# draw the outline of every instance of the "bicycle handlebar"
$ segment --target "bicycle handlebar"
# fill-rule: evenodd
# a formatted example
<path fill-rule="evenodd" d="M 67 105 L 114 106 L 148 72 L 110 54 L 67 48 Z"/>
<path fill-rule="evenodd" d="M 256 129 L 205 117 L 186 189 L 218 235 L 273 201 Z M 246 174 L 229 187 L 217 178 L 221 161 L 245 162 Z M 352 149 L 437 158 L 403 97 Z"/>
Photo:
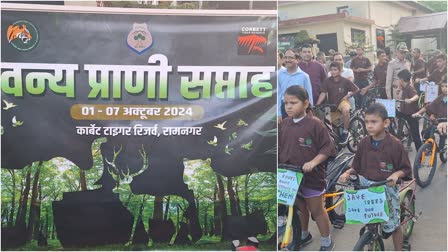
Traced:
<path fill-rule="evenodd" d="M 278 168 L 285 169 L 297 172 L 299 172 L 303 173 L 302 166 L 300 166 L 289 164 L 280 163 L 278 166 Z"/>
<path fill-rule="evenodd" d="M 422 118 L 428 121 L 432 122 L 433 120 L 427 116 L 423 115 L 419 115 L 415 117 L 418 118 Z M 436 118 L 435 121 L 436 119 L 438 123 L 445 122 L 447 121 L 447 118 Z"/>
<path fill-rule="evenodd" d="M 316 108 L 321 110 L 327 107 L 330 108 L 335 108 L 339 107 L 335 104 L 322 104 L 318 105 L 315 105 L 315 109 Z"/>
<path fill-rule="evenodd" d="M 337 183 L 335 184 L 337 185 L 346 187 L 351 186 L 355 186 L 356 190 L 365 189 L 367 189 L 373 187 L 384 185 L 388 184 L 387 183 L 392 181 L 392 179 L 390 179 L 382 181 L 375 182 L 367 186 L 363 186 L 359 184 L 359 179 L 355 182 L 350 181 L 350 182 L 345 184 Z M 402 183 L 402 179 L 400 177 L 395 184 L 400 184 Z"/>

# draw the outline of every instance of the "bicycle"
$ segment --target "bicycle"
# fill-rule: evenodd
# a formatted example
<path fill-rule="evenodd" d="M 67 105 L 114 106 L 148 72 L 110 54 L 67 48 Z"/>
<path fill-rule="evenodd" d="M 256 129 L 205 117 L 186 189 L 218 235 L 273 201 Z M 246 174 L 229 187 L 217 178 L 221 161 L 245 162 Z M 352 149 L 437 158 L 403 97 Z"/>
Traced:
<path fill-rule="evenodd" d="M 364 121 L 362 118 L 362 114 L 361 110 L 358 110 L 353 113 L 351 113 L 349 127 L 349 140 L 345 143 L 342 142 L 341 136 L 343 129 L 343 123 L 341 119 L 334 123 L 327 119 L 327 113 L 324 108 L 329 108 L 333 110 L 337 109 L 337 106 L 333 104 L 321 104 L 314 107 L 326 115 L 324 118 L 321 118 L 324 124 L 329 132 L 330 136 L 334 141 L 338 153 L 345 147 L 347 147 L 351 153 L 356 153 L 358 145 L 360 141 L 367 133 Z"/>
<path fill-rule="evenodd" d="M 401 140 L 402 143 L 405 148 L 405 150 L 409 152 L 413 150 L 411 146 L 413 142 L 412 134 L 410 130 L 410 126 L 407 120 L 406 120 L 397 113 L 396 112 L 396 117 L 391 119 L 391 123 L 389 127 L 389 132 Z M 394 100 L 397 102 L 402 103 L 406 102 L 403 100 Z"/>
<path fill-rule="evenodd" d="M 297 206 L 293 205 L 287 206 L 282 204 L 278 204 L 278 208 L 277 225 L 278 229 L 277 236 L 278 246 L 278 250 L 286 250 L 293 251 L 297 250 L 300 246 L 302 231 L 301 224 L 299 216 L 299 210 Z M 278 169 L 285 169 L 296 172 L 303 173 L 301 166 L 297 166 L 285 164 L 279 164 Z M 297 198 L 297 192 L 295 196 Z"/>
<path fill-rule="evenodd" d="M 437 165 L 437 159 L 436 155 L 439 151 L 441 161 L 446 164 L 447 158 L 447 149 L 446 140 L 443 147 L 437 146 L 437 143 L 435 139 L 435 134 L 440 134 L 437 130 L 436 125 L 432 124 L 428 129 L 428 137 L 425 141 L 423 145 L 418 150 L 414 163 L 413 171 L 418 185 L 422 188 L 428 186 L 431 182 L 434 176 Z M 432 123 L 432 120 L 426 116 L 419 116 L 427 121 Z M 446 118 L 440 118 L 436 120 L 438 123 L 442 122 L 446 122 Z M 426 179 L 424 175 L 427 175 Z"/>
<path fill-rule="evenodd" d="M 350 153 L 342 153 L 336 157 L 333 161 L 329 162 L 326 173 L 326 193 L 324 194 L 325 204 L 325 209 L 329 216 L 331 222 L 335 228 L 342 229 L 345 223 L 345 217 L 343 201 L 343 188 L 337 185 L 337 181 L 342 173 L 349 169 L 349 166 L 355 155 L 356 154 Z"/>
<path fill-rule="evenodd" d="M 411 247 L 408 241 L 412 233 L 415 223 L 422 213 L 421 211 L 417 216 L 415 213 L 415 179 L 408 181 L 396 181 L 400 186 L 399 192 L 400 194 L 400 227 L 403 227 L 403 247 L 409 250 Z M 381 223 L 375 223 L 371 224 L 367 224 L 361 228 L 359 233 L 360 237 L 353 249 L 355 251 L 361 251 L 366 249 L 374 251 L 384 251 L 384 245 L 383 238 L 387 239 L 390 234 L 383 237 L 381 226 Z M 384 185 L 391 180 L 382 181 L 373 183 L 368 186 L 361 186 L 359 183 L 359 178 L 356 176 L 351 176 L 349 184 L 338 184 L 343 187 L 352 186 L 356 189 L 354 190 L 365 189 L 372 187 Z"/>

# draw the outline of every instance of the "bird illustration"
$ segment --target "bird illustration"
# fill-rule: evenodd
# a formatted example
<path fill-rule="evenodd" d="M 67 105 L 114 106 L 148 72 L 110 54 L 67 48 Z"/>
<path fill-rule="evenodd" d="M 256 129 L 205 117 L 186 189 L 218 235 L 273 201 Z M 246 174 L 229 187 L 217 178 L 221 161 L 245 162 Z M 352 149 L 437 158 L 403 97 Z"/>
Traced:
<path fill-rule="evenodd" d="M 248 125 L 244 120 L 240 119 L 239 120 L 237 123 L 237 126 L 248 126 Z"/>
<path fill-rule="evenodd" d="M 15 127 L 23 125 L 24 122 L 23 121 L 19 121 L 15 118 L 17 117 L 15 115 L 12 119 L 12 123 L 13 125 L 11 126 Z"/>
<path fill-rule="evenodd" d="M 229 152 L 233 151 L 233 148 L 229 148 L 227 144 L 225 147 L 225 153 L 229 155 L 231 155 L 231 153 Z"/>
<path fill-rule="evenodd" d="M 224 121 L 223 123 L 215 125 L 213 127 L 223 130 L 223 131 L 227 129 L 223 127 L 225 126 L 224 125 L 228 122 L 226 121 Z"/>
<path fill-rule="evenodd" d="M 10 103 L 5 100 L 2 101 L 5 103 L 6 107 L 2 108 L 5 110 L 9 110 L 8 109 L 18 106 L 13 103 Z"/>
<path fill-rule="evenodd" d="M 231 141 L 237 138 L 237 134 L 238 133 L 234 132 L 229 136 L 229 141 Z"/>
<path fill-rule="evenodd" d="M 216 136 L 214 136 L 214 139 L 207 142 L 208 144 L 213 146 L 217 146 L 217 141 L 218 141 Z"/>
<path fill-rule="evenodd" d="M 241 145 L 241 148 L 248 150 L 251 150 L 252 148 L 253 142 L 251 139 L 251 141 L 245 144 Z"/>

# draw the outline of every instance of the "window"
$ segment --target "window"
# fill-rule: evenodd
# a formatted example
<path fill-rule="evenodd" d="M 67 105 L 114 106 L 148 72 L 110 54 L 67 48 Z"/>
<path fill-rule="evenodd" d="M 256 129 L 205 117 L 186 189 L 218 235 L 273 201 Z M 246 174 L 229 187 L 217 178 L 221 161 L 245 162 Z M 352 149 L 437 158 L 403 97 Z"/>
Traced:
<path fill-rule="evenodd" d="M 365 31 L 364 30 L 354 29 L 352 27 L 351 32 L 351 39 L 352 43 L 360 44 L 364 44 L 366 41 Z"/>
<path fill-rule="evenodd" d="M 381 29 L 376 29 L 376 45 L 378 49 L 384 49 L 385 47 L 385 31 Z"/>

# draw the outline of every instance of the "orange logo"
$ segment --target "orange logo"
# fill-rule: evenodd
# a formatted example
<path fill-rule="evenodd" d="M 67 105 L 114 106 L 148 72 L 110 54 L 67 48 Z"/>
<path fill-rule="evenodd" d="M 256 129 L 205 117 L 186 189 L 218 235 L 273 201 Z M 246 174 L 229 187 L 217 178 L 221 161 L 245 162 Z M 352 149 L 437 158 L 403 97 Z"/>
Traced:
<path fill-rule="evenodd" d="M 261 47 L 266 46 L 267 42 L 267 41 L 266 37 L 258 35 L 252 34 L 250 35 L 245 35 L 239 36 L 238 41 L 239 46 L 242 47 L 248 48 L 247 54 L 264 54 L 265 50 Z"/>
<path fill-rule="evenodd" d="M 25 24 L 21 24 L 23 25 L 9 25 L 8 29 L 7 30 L 7 38 L 9 43 L 16 39 L 20 39 L 23 43 L 27 43 L 28 41 L 32 39 L 32 37 L 30 33 Z"/>

